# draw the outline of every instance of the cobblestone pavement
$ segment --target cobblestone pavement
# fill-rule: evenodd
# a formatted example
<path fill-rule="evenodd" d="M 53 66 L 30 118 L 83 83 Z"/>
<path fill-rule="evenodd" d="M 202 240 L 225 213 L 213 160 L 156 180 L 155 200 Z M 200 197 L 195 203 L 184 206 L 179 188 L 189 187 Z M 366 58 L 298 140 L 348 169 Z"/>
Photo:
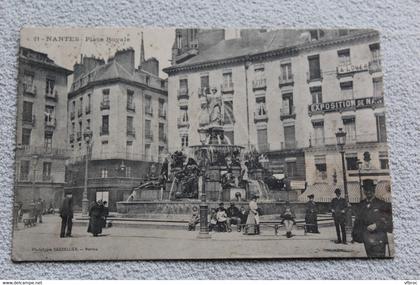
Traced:
<path fill-rule="evenodd" d="M 134 259 L 188 259 L 221 258 L 225 257 L 234 258 L 272 258 L 281 257 L 288 258 L 292 257 L 313 258 L 338 257 L 366 257 L 363 244 L 354 243 L 346 245 L 334 243 L 335 231 L 334 227 L 324 227 L 320 229 L 321 234 L 309 234 L 305 235 L 301 229 L 294 230 L 292 238 L 287 238 L 284 231 L 280 229 L 278 237 L 274 235 L 274 229 L 262 227 L 262 234 L 257 236 L 245 235 L 236 231 L 226 233 L 210 232 L 210 239 L 197 239 L 198 231 L 190 232 L 185 230 L 128 228 L 113 227 L 104 229 L 102 235 L 94 237 L 86 231 L 86 227 L 78 226 L 73 227 L 72 238 L 59 238 L 60 225 L 61 219 L 57 216 L 44 216 L 44 223 L 28 228 L 23 228 L 22 223 L 14 232 L 12 257 L 15 261 L 24 260 L 88 260 L 119 259 L 123 260 Z"/>

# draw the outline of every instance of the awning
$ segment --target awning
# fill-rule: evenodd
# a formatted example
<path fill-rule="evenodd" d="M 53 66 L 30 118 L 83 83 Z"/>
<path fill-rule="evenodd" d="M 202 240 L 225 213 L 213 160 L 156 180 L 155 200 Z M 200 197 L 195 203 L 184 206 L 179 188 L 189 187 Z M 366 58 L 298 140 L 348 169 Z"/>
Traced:
<path fill-rule="evenodd" d="M 307 196 L 313 194 L 314 196 L 314 201 L 317 202 L 329 203 L 336 196 L 334 192 L 336 188 L 340 188 L 342 191 L 342 196 L 344 199 L 344 189 L 343 184 L 330 185 L 326 183 L 315 183 L 317 184 L 307 186 L 307 190 L 298 197 L 298 200 L 304 202 L 309 201 Z M 360 202 L 360 190 L 358 182 L 348 182 L 347 185 L 349 196 L 349 201 L 352 203 L 356 203 Z"/>
<path fill-rule="evenodd" d="M 304 202 L 309 201 L 307 196 L 313 194 L 315 202 L 330 202 L 336 196 L 334 192 L 336 188 L 340 188 L 342 191 L 342 197 L 344 197 L 344 189 L 343 184 L 330 185 L 326 183 L 316 183 L 316 184 L 308 186 L 306 191 L 299 196 L 297 200 Z M 382 200 L 387 202 L 391 202 L 391 189 L 389 181 L 379 181 L 376 186 L 375 193 L 376 197 Z M 360 203 L 360 188 L 358 182 L 348 182 L 347 185 L 348 186 L 349 200 L 352 203 Z M 364 200 L 364 194 L 362 198 Z"/>

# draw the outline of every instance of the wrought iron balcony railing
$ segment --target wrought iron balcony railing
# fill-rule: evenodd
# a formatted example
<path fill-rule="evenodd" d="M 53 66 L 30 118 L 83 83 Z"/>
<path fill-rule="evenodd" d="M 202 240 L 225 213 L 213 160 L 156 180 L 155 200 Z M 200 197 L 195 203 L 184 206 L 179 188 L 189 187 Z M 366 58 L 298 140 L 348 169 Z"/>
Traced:
<path fill-rule="evenodd" d="M 104 100 L 106 101 L 102 101 L 100 104 L 100 110 L 103 110 L 110 109 L 110 101 L 108 100 Z"/>
<path fill-rule="evenodd" d="M 294 78 L 293 74 L 289 74 L 291 75 L 285 76 L 283 75 L 279 76 L 279 87 L 287 86 L 289 85 L 293 85 L 294 83 Z"/>
<path fill-rule="evenodd" d="M 288 119 L 295 119 L 296 117 L 295 106 L 290 106 L 292 107 L 285 108 L 281 108 L 280 111 L 280 118 L 281 120 Z"/>
<path fill-rule="evenodd" d="M 266 79 L 264 78 L 259 79 L 253 80 L 253 90 L 264 89 L 266 89 L 267 85 L 266 84 Z"/>

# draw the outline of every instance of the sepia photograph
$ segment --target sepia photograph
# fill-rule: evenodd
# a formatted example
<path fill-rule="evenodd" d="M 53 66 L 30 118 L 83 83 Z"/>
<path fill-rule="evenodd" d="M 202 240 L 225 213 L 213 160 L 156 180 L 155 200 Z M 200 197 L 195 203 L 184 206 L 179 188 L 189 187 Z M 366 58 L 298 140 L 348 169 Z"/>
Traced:
<path fill-rule="evenodd" d="M 391 202 L 391 177 L 389 167 L 380 35 L 378 31 L 369 29 L 248 29 L 156 28 L 41 28 L 21 28 L 18 60 L 12 261 L 163 260 L 320 258 L 393 258 L 395 254 Z"/>

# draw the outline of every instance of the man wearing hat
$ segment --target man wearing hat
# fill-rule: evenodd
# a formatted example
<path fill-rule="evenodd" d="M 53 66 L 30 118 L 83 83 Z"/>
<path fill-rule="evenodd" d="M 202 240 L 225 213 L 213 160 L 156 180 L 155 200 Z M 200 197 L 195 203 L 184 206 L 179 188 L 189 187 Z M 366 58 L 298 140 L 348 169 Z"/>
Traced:
<path fill-rule="evenodd" d="M 305 217 L 306 231 L 310 233 L 320 233 L 318 229 L 317 217 L 318 209 L 317 211 L 317 206 L 314 201 L 314 194 L 311 194 L 307 196 L 309 200 L 306 204 Z"/>
<path fill-rule="evenodd" d="M 362 200 L 358 206 L 352 235 L 355 242 L 363 242 L 368 257 L 385 257 L 386 247 L 388 243 L 387 232 L 392 232 L 392 212 L 390 203 L 387 203 L 375 197 L 375 185 L 372 179 L 367 179 L 363 181 L 363 188 L 366 199 Z"/>
<path fill-rule="evenodd" d="M 345 214 L 347 209 L 347 205 L 345 199 L 341 197 L 341 191 L 338 187 L 335 190 L 336 197 L 332 199 L 330 210 L 331 211 L 333 216 L 336 229 L 337 239 L 334 243 L 340 243 L 347 244 L 346 238 L 345 221 Z M 340 233 L 340 228 L 341 230 L 341 236 Z"/>

